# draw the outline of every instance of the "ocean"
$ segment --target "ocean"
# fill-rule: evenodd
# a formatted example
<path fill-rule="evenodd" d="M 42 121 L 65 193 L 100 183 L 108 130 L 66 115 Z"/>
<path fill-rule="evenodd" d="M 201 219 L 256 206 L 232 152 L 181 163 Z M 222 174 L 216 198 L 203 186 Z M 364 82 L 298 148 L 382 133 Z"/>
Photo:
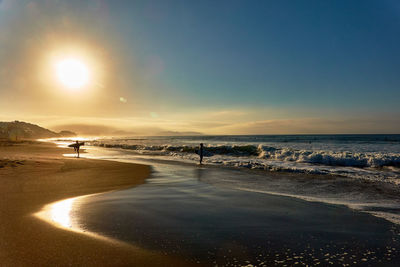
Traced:
<path fill-rule="evenodd" d="M 337 175 L 345 177 L 365 179 L 395 183 L 400 183 L 400 135 L 252 135 L 228 136 L 186 136 L 107 138 L 92 140 L 86 144 L 110 148 L 118 148 L 130 150 L 138 154 L 180 161 L 191 162 L 199 161 L 196 152 L 200 142 L 205 144 L 205 153 L 204 164 L 258 170 L 279 171 L 299 173 Z"/>
<path fill-rule="evenodd" d="M 215 186 L 237 190 L 293 197 L 308 201 L 344 205 L 352 209 L 367 212 L 400 225 L 400 135 L 260 135 L 222 136 L 160 136 L 112 137 L 78 138 L 84 140 L 87 153 L 80 156 L 129 162 L 141 162 L 151 165 L 162 162 L 173 164 L 198 164 L 200 158 L 196 153 L 201 142 L 205 145 L 204 167 L 239 171 L 227 175 L 209 176 L 203 177 L 202 181 Z M 57 139 L 57 144 L 66 146 L 72 139 L 63 140 Z"/>
<path fill-rule="evenodd" d="M 208 266 L 240 266 L 251 264 L 255 266 L 288 265 L 327 265 L 358 264 L 396 266 L 400 260 L 400 186 L 400 135 L 264 135 L 260 136 L 198 136 L 77 138 L 86 142 L 81 157 L 151 165 L 152 172 L 145 184 L 128 189 L 62 201 L 49 209 L 61 218 L 59 225 L 86 233 L 91 233 L 164 253 L 181 257 L 195 263 Z M 195 153 L 200 143 L 204 143 L 206 152 L 203 165 L 198 164 L 199 156 Z M 71 143 L 71 139 L 63 140 L 51 140 L 62 146 Z M 75 157 L 72 151 L 66 156 Z M 52 221 L 57 223 L 56 217 L 51 217 Z"/>

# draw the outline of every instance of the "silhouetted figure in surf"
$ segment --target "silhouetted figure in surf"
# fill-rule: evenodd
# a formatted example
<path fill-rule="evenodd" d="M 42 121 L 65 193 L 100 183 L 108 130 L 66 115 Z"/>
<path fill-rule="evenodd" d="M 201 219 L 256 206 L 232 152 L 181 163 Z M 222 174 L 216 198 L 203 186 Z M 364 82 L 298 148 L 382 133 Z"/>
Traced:
<path fill-rule="evenodd" d="M 200 143 L 199 153 L 200 159 L 200 164 L 202 164 L 204 150 L 203 152 L 203 143 Z"/>
<path fill-rule="evenodd" d="M 79 157 L 80 143 L 77 141 L 76 142 L 74 149 L 77 154 L 78 159 Z"/>

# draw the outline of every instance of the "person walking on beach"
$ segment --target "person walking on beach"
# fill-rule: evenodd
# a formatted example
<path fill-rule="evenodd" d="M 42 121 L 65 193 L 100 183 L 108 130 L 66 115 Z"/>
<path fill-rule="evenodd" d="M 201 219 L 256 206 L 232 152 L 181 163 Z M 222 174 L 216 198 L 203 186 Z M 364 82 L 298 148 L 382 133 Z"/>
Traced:
<path fill-rule="evenodd" d="M 200 143 L 199 153 L 200 159 L 200 166 L 202 163 L 204 150 L 203 152 L 203 143 Z"/>
<path fill-rule="evenodd" d="M 80 144 L 77 140 L 74 148 L 74 149 L 77 154 L 78 159 L 79 158 L 79 154 Z"/>
<path fill-rule="evenodd" d="M 77 153 L 77 158 L 79 158 L 80 154 L 79 156 L 80 152 L 80 146 L 84 145 L 84 142 L 79 142 L 77 139 L 76 142 L 69 145 L 68 146 L 68 147 L 72 147 L 74 148 L 74 152 Z"/>

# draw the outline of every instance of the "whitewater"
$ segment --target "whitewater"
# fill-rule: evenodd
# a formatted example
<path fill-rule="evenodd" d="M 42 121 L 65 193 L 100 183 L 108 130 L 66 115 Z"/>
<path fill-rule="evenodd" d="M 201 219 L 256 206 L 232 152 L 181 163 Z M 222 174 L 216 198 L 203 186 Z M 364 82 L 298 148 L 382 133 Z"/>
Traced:
<path fill-rule="evenodd" d="M 127 149 L 138 154 L 187 162 L 194 162 L 198 161 L 197 151 L 199 143 L 205 143 L 205 164 L 237 168 L 300 173 L 334 175 L 360 179 L 368 179 L 374 181 L 382 181 L 396 184 L 400 182 L 400 135 L 260 135 L 256 136 L 249 135 L 245 136 L 192 136 L 158 137 L 105 138 L 91 140 L 87 144 L 101 147 Z"/>

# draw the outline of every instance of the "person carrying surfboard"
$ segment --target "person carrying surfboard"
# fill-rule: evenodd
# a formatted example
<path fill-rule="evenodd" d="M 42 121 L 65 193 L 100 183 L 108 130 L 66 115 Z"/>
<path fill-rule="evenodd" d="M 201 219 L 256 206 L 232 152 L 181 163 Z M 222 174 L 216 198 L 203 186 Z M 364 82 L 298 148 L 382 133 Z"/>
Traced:
<path fill-rule="evenodd" d="M 79 158 L 79 154 L 80 144 L 76 139 L 76 143 L 75 150 L 77 154 L 78 159 Z"/>
<path fill-rule="evenodd" d="M 79 158 L 79 154 L 80 146 L 84 145 L 84 142 L 75 141 L 77 142 L 72 144 L 71 144 L 67 147 L 73 147 L 75 152 L 77 153 L 77 157 Z"/>

